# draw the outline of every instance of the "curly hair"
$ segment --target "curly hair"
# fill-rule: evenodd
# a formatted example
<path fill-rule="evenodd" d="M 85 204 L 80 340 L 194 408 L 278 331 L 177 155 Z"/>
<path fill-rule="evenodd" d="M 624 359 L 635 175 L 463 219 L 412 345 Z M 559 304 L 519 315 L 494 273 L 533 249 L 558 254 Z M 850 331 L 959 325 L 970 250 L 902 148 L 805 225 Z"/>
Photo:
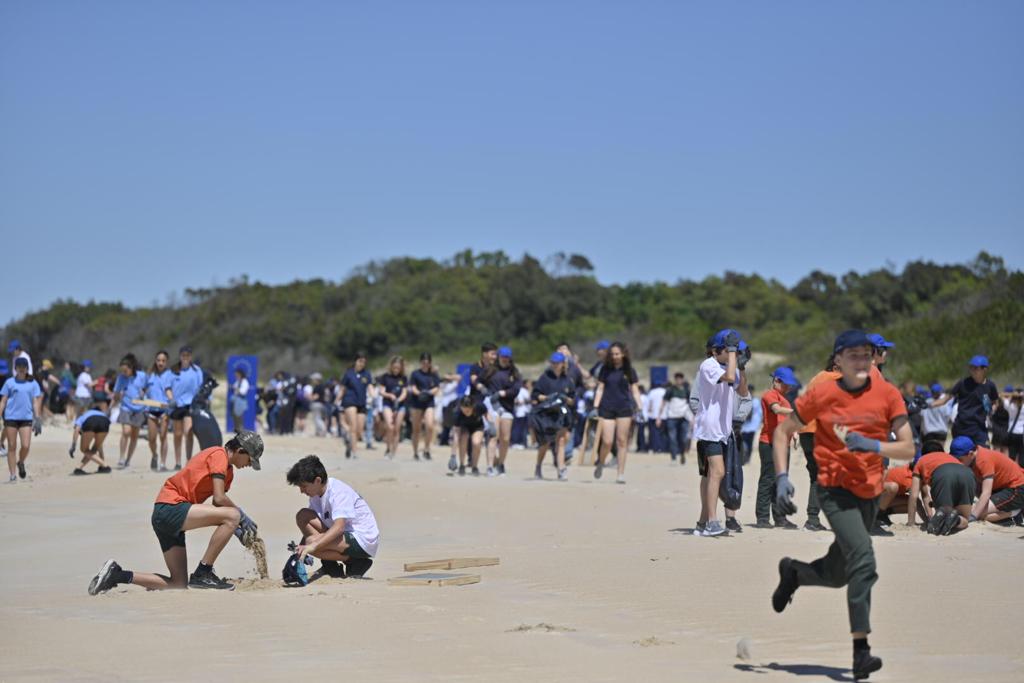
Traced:
<path fill-rule="evenodd" d="M 326 483 L 328 478 L 327 472 L 324 466 L 320 460 L 316 455 L 307 455 L 295 463 L 289 470 L 287 474 L 287 480 L 290 485 L 298 485 L 302 483 L 313 483 L 318 476 L 322 483 Z"/>

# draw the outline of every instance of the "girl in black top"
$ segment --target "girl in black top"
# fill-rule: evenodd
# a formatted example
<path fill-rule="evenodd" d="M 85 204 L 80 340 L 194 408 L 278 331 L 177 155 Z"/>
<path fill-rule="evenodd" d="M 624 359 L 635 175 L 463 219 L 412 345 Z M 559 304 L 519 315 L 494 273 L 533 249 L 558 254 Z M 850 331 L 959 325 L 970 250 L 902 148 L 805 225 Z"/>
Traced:
<path fill-rule="evenodd" d="M 484 428 L 484 417 L 487 411 L 483 403 L 478 401 L 473 396 L 466 396 L 459 400 L 459 407 L 455 414 L 454 426 L 458 428 L 459 448 L 459 463 L 458 472 L 460 476 L 465 475 L 467 454 L 468 453 L 473 476 L 479 476 L 478 462 L 483 442 Z"/>
<path fill-rule="evenodd" d="M 535 382 L 530 396 L 535 406 L 559 395 L 563 397 L 568 417 L 564 426 L 559 429 L 552 443 L 537 432 L 538 449 L 535 473 L 536 479 L 543 479 L 542 466 L 550 443 L 554 450 L 559 481 L 567 481 L 567 469 L 565 465 L 565 450 L 575 411 L 575 397 L 576 385 L 574 379 L 566 375 L 567 361 L 564 354 L 557 352 L 551 356 L 549 369 Z"/>
<path fill-rule="evenodd" d="M 412 372 L 408 389 L 410 395 L 409 402 L 410 414 L 412 425 L 412 444 L 415 461 L 420 459 L 418 447 L 421 435 L 423 435 L 424 459 L 431 460 L 430 449 L 434 437 L 435 419 L 434 410 L 435 398 L 440 392 L 441 379 L 432 366 L 432 356 L 428 353 L 422 353 L 420 357 L 420 368 Z"/>
<path fill-rule="evenodd" d="M 598 411 L 601 440 L 594 477 L 601 478 L 604 462 L 614 440 L 617 445 L 617 483 L 625 483 L 624 472 L 629 434 L 634 414 L 642 404 L 638 386 L 638 376 L 631 363 L 627 347 L 618 341 L 609 347 L 607 358 L 598 375 L 598 383 L 595 398 L 595 407 Z"/>
<path fill-rule="evenodd" d="M 511 442 L 511 433 L 515 407 L 514 403 L 522 384 L 521 376 L 512 359 L 512 350 L 508 347 L 502 347 L 498 352 L 497 363 L 486 370 L 483 379 L 489 397 L 497 428 L 498 446 L 498 453 L 493 470 L 489 467 L 488 476 L 505 474 L 505 461 Z"/>
<path fill-rule="evenodd" d="M 382 398 L 386 450 L 385 457 L 393 458 L 396 451 L 405 414 L 404 402 L 406 398 L 408 381 L 404 371 L 404 359 L 400 356 L 394 356 L 390 359 L 388 371 L 377 378 L 377 382 Z"/>

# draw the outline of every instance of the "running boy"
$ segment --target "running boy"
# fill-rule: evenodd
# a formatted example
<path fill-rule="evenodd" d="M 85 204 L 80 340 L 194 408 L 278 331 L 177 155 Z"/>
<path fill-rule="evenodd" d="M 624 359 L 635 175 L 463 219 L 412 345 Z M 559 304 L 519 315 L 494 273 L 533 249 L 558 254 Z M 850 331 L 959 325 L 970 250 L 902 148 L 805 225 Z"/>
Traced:
<path fill-rule="evenodd" d="M 41 428 L 42 391 L 35 379 L 29 376 L 29 363 L 26 358 L 19 356 L 14 361 L 15 375 L 7 379 L 0 390 L 0 413 L 3 417 L 9 470 L 9 483 L 16 483 L 18 477 L 25 479 L 27 475 L 25 465 L 29 452 L 34 428 Z"/>
<path fill-rule="evenodd" d="M 785 556 L 779 563 L 780 581 L 771 598 L 776 613 L 784 611 L 799 586 L 847 587 L 847 603 L 853 643 L 853 678 L 862 679 L 882 667 L 882 660 L 871 655 L 867 639 L 870 628 L 871 588 L 878 578 L 870 533 L 878 508 L 878 497 L 882 490 L 883 458 L 908 460 L 914 457 L 914 443 L 901 393 L 892 385 L 871 373 L 873 344 L 862 330 L 849 330 L 839 335 L 834 342 L 835 365 L 841 376 L 837 381 L 821 381 L 797 400 L 792 414 L 776 429 L 773 442 L 776 477 L 776 501 L 785 515 L 797 511 L 792 499 L 795 491 L 788 477 L 788 445 L 794 434 L 810 420 L 817 420 L 814 455 L 818 466 L 819 502 L 836 537 L 825 556 L 809 564 Z M 896 434 L 896 441 L 888 442 L 890 431 Z"/>
<path fill-rule="evenodd" d="M 183 470 L 166 480 L 155 502 L 151 522 L 158 539 L 170 576 L 123 570 L 113 559 L 107 561 L 90 583 L 88 591 L 92 596 L 121 584 L 133 584 L 152 590 L 193 588 L 234 590 L 233 584 L 216 576 L 213 566 L 216 559 L 234 534 L 246 544 L 255 536 L 256 524 L 241 511 L 227 495 L 233 479 L 234 468 L 252 467 L 258 471 L 264 446 L 260 436 L 251 431 L 240 431 L 222 447 L 213 447 L 202 451 L 189 461 Z M 216 527 L 205 552 L 194 573 L 188 577 L 185 532 L 204 527 Z M 212 497 L 212 504 L 204 503 Z"/>
<path fill-rule="evenodd" d="M 989 522 L 998 522 L 1014 516 L 1024 508 L 1024 470 L 1003 453 L 975 445 L 968 436 L 957 436 L 950 445 L 950 452 L 963 464 L 971 468 L 981 486 L 980 494 L 970 513 L 971 522 L 978 519 Z"/>
<path fill-rule="evenodd" d="M 321 559 L 323 573 L 334 578 L 362 577 L 371 567 L 379 545 L 379 530 L 372 511 L 364 499 L 348 484 L 327 475 L 325 467 L 316 455 L 308 455 L 293 465 L 287 474 L 288 483 L 299 488 L 300 493 L 309 497 L 309 505 L 296 513 L 296 523 L 303 538 L 297 549 L 301 561 L 307 554 Z"/>

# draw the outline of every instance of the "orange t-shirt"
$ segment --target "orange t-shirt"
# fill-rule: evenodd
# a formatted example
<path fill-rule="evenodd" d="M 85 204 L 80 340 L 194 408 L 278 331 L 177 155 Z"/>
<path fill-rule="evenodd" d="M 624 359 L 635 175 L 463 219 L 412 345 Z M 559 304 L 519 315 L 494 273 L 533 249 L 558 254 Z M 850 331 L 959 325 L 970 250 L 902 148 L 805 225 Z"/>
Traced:
<path fill-rule="evenodd" d="M 912 483 L 912 472 L 909 465 L 902 465 L 889 468 L 886 472 L 884 482 L 892 482 L 897 484 L 899 488 L 897 495 L 905 495 L 908 493 Z"/>
<path fill-rule="evenodd" d="M 913 469 L 913 475 L 921 478 L 924 484 L 930 485 L 934 471 L 939 467 L 945 464 L 960 464 L 959 460 L 953 456 L 947 453 L 939 451 L 926 454 L 920 457 Z"/>
<path fill-rule="evenodd" d="M 836 371 L 829 371 L 825 370 L 818 373 L 811 379 L 807 386 L 807 392 L 816 385 L 825 380 L 836 380 L 841 377 L 841 373 Z M 816 432 L 816 421 L 812 420 L 799 430 L 799 433 L 810 433 L 812 434 Z"/>
<path fill-rule="evenodd" d="M 773 388 L 765 392 L 761 399 L 763 418 L 763 424 L 760 436 L 759 441 L 765 443 L 771 443 L 774 432 L 777 427 L 787 416 L 774 413 L 771 409 L 772 404 L 778 404 L 784 408 L 791 408 L 791 404 L 782 393 Z"/>
<path fill-rule="evenodd" d="M 824 487 L 840 487 L 865 500 L 881 495 L 884 472 L 882 457 L 874 453 L 851 452 L 833 431 L 833 425 L 842 425 L 866 437 L 884 442 L 888 441 L 893 419 L 907 415 L 902 394 L 888 382 L 869 380 L 866 386 L 853 393 L 841 386 L 840 380 L 824 381 L 813 387 L 797 400 L 795 410 L 798 418 L 805 423 L 816 419 L 820 428 L 816 430 L 814 456 L 819 468 L 818 483 Z"/>
<path fill-rule="evenodd" d="M 225 492 L 229 490 L 233 479 L 233 468 L 229 463 L 226 450 L 219 446 L 205 449 L 193 457 L 182 470 L 166 480 L 155 502 L 159 503 L 176 504 L 187 502 L 194 504 L 202 503 L 213 495 L 213 478 L 222 478 L 225 483 Z"/>
<path fill-rule="evenodd" d="M 1024 470 L 1006 455 L 997 451 L 978 446 L 976 457 L 971 467 L 979 481 L 988 478 L 993 478 L 993 492 L 1009 488 L 1016 488 L 1024 486 Z"/>

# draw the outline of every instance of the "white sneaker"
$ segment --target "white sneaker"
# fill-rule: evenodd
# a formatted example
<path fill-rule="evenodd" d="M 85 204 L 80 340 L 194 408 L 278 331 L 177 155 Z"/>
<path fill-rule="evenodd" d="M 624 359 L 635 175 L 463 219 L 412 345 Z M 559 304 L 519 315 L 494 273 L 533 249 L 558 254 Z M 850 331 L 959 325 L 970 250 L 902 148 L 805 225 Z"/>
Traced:
<path fill-rule="evenodd" d="M 486 473 L 488 477 L 493 477 L 497 476 L 497 472 L 494 468 L 493 466 L 489 466 Z"/>
<path fill-rule="evenodd" d="M 567 468 L 563 468 L 558 471 L 558 480 L 561 481 L 567 481 L 568 477 L 567 476 Z"/>
<path fill-rule="evenodd" d="M 626 482 L 624 475 L 618 475 L 616 479 L 616 483 L 619 484 L 625 484 Z"/>
<path fill-rule="evenodd" d="M 8 451 L 9 450 L 5 447 L 0 446 L 0 458 L 1 458 L 7 455 Z"/>
<path fill-rule="evenodd" d="M 726 533 L 726 530 L 718 520 L 711 520 L 707 522 L 704 530 L 701 535 L 705 537 L 711 537 L 721 535 Z"/>

